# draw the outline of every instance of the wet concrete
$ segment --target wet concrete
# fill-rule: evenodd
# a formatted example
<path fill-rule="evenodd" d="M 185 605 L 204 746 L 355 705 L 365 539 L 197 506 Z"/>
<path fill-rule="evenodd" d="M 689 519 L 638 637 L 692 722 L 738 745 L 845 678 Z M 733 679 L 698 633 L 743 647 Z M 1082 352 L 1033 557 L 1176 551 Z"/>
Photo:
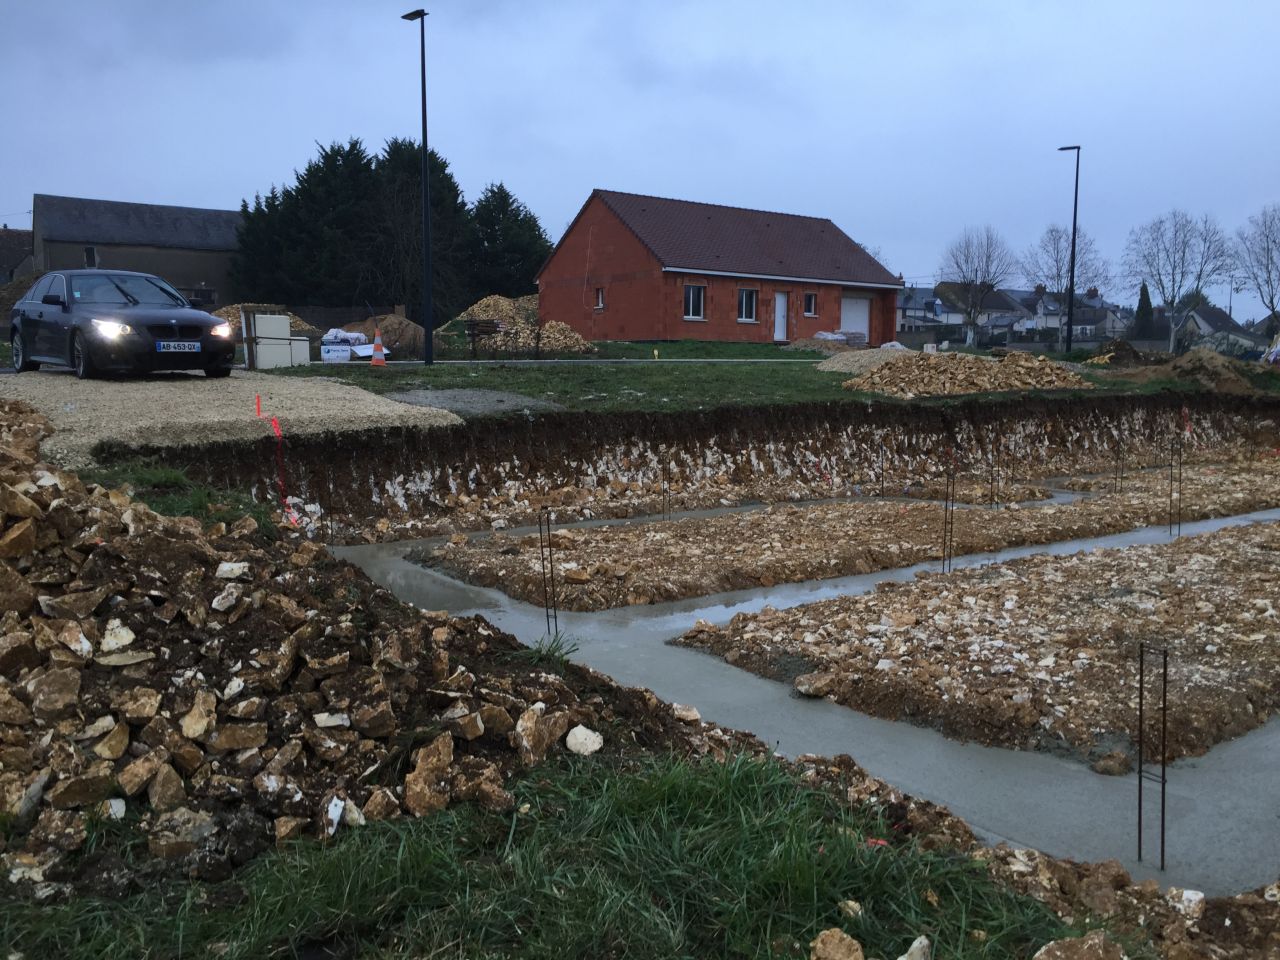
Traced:
<path fill-rule="evenodd" d="M 752 675 L 709 655 L 665 643 L 701 618 L 718 623 L 768 605 L 781 608 L 872 590 L 877 582 L 912 579 L 917 571 L 938 568 L 936 563 L 864 575 L 734 592 L 664 604 L 587 613 L 560 613 L 559 629 L 580 644 L 574 658 L 627 684 L 648 687 L 665 700 L 695 705 L 707 720 L 752 732 L 787 755 L 848 753 L 875 775 L 913 795 L 945 804 L 984 837 L 1080 860 L 1119 859 L 1137 877 L 1224 895 L 1274 881 L 1280 869 L 1280 718 L 1197 759 L 1180 761 L 1169 768 L 1167 871 L 1158 872 L 1158 790 L 1148 788 L 1146 863 L 1136 863 L 1136 775 L 1104 778 L 1079 763 L 1047 754 L 958 743 L 928 728 L 869 717 L 844 706 L 796 697 L 789 686 Z M 469 585 L 409 562 L 405 555 L 423 540 L 333 549 L 335 554 L 354 563 L 409 603 L 462 616 L 479 614 L 528 643 L 548 633 L 545 611 L 492 590 Z M 1085 550 L 1169 542 L 1163 525 L 1106 536 L 957 557 L 954 566 L 973 566 L 1038 554 L 1064 555 Z M 1184 524 L 1184 536 L 1259 521 L 1280 520 L 1280 509 Z"/>

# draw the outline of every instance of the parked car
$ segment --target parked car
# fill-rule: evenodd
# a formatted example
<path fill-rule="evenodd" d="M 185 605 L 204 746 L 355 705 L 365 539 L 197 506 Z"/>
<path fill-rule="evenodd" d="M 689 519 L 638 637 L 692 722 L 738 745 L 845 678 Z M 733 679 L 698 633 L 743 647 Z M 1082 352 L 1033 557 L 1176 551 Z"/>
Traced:
<path fill-rule="evenodd" d="M 203 370 L 208 377 L 225 377 L 230 373 L 235 349 L 231 325 L 199 309 L 199 301 L 188 301 L 164 280 L 148 274 L 107 270 L 63 270 L 44 274 L 12 308 L 10 326 L 14 368 L 19 372 L 37 370 L 43 362 L 70 366 L 82 380 L 103 372 L 141 372 L 159 370 Z"/>

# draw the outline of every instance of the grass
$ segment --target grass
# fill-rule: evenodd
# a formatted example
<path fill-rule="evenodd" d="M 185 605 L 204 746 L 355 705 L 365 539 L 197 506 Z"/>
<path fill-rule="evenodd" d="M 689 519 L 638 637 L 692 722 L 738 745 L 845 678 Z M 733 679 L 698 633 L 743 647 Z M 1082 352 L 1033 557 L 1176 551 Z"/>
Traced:
<path fill-rule="evenodd" d="M 230 524 L 247 515 L 256 519 L 260 529 L 269 534 L 275 529 L 271 508 L 242 493 L 215 488 L 193 481 L 180 469 L 159 462 L 154 458 L 136 458 L 101 467 L 82 470 L 80 476 L 85 483 L 97 483 L 112 489 L 123 487 L 130 489 L 134 497 L 141 500 L 158 513 L 170 516 L 191 516 L 205 523 L 222 522 Z"/>
<path fill-rule="evenodd" d="M 544 636 L 531 646 L 522 647 L 508 654 L 511 660 L 532 667 L 548 668 L 560 673 L 564 673 L 572 657 L 579 649 L 579 644 L 571 637 L 559 632 Z"/>
<path fill-rule="evenodd" d="M 1026 957 L 1043 943 L 1070 932 L 1042 904 L 997 886 L 980 863 L 955 854 L 926 851 L 898 837 L 872 807 L 851 807 L 769 760 L 737 758 L 723 764 L 657 760 L 613 770 L 597 758 L 542 769 L 514 785 L 520 811 L 502 814 L 463 806 L 423 820 L 372 823 L 327 846 L 307 841 L 265 856 L 233 882 L 215 887 L 174 881 L 116 901 L 83 897 L 56 904 L 0 900 L 0 941 L 25 954 L 75 960 L 113 956 L 245 958 L 284 955 L 312 946 L 309 955 L 392 960 L 422 957 L 515 958 L 605 957 L 614 958 L 808 957 L 808 941 L 826 927 L 841 926 L 863 943 L 868 956 L 897 957 L 922 932 L 934 940 L 936 956 L 957 960 Z M 856 919 L 843 918 L 837 904 L 858 899 L 865 911 Z"/>

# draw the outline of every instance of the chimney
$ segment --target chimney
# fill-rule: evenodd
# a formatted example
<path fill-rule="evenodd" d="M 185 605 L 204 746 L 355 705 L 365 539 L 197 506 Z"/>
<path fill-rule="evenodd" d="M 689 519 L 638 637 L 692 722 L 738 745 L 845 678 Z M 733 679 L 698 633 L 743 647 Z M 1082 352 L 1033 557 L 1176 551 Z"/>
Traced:
<path fill-rule="evenodd" d="M 1099 291 L 1097 287 L 1093 286 L 1088 289 L 1085 296 L 1089 299 L 1097 299 L 1099 296 Z"/>
<path fill-rule="evenodd" d="M 1043 297 L 1047 292 L 1046 288 L 1044 284 L 1037 284 L 1034 289 L 1034 293 L 1035 293 L 1037 297 Z"/>

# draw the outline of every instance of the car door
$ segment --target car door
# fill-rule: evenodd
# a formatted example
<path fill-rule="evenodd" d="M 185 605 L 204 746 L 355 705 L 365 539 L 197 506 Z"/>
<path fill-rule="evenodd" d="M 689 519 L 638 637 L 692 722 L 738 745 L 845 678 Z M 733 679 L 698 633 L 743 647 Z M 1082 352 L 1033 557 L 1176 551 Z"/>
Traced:
<path fill-rule="evenodd" d="M 69 296 L 65 276 L 56 274 L 51 277 L 50 286 L 45 295 L 61 297 L 62 305 L 40 303 L 42 314 L 40 321 L 35 353 L 55 359 L 59 362 L 68 362 L 70 328 L 72 315 L 69 308 Z"/>
<path fill-rule="evenodd" d="M 42 298 L 52 284 L 52 277 L 47 275 L 39 280 L 30 290 L 25 300 L 19 303 L 19 326 L 23 333 L 26 352 L 28 356 L 34 356 L 40 353 L 37 344 L 40 333 L 40 325 L 43 312 L 46 308 L 42 303 Z"/>

